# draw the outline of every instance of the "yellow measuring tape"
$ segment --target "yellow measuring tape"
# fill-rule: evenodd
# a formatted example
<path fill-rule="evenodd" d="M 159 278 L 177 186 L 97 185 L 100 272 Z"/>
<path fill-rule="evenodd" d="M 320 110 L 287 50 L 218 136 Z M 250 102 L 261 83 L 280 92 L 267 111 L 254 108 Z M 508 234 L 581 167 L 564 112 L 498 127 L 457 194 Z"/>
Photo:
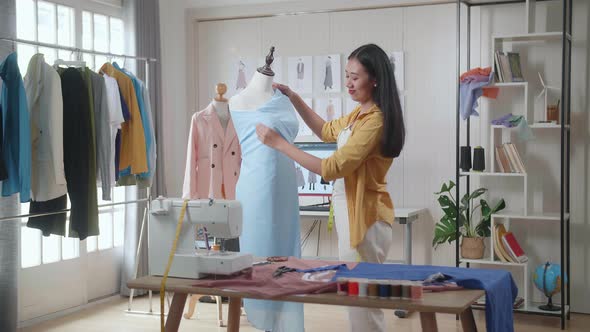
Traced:
<path fill-rule="evenodd" d="M 169 274 L 176 250 L 178 241 L 182 227 L 182 225 L 188 203 L 188 200 L 184 200 L 178 221 L 176 229 L 176 233 L 169 256 L 168 262 L 161 282 L 160 291 L 160 314 L 161 332 L 165 332 L 164 306 L 165 294 L 165 288 L 168 275 Z"/>
<path fill-rule="evenodd" d="M 334 212 L 333 203 L 334 202 L 330 201 L 329 214 L 328 223 L 328 227 L 327 225 L 328 232 L 331 232 L 333 228 L 334 222 Z"/>

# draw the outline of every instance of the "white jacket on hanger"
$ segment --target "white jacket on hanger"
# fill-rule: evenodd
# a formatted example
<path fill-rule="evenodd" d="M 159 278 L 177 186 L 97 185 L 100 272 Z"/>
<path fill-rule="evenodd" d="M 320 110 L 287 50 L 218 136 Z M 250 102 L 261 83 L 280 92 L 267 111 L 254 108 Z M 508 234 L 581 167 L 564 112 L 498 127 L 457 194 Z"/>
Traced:
<path fill-rule="evenodd" d="M 63 105 L 61 83 L 60 77 L 56 70 L 45 62 L 43 54 L 36 54 L 30 60 L 24 80 L 24 84 L 30 111 L 31 143 L 32 147 L 31 183 L 32 199 L 36 201 L 47 201 L 65 195 L 67 191 L 64 169 L 63 130 Z"/>

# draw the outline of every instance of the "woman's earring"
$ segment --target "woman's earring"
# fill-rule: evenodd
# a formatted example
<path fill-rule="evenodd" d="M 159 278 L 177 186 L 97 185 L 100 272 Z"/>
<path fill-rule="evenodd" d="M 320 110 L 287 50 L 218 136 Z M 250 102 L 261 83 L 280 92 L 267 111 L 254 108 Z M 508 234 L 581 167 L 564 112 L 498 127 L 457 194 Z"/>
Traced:
<path fill-rule="evenodd" d="M 377 87 L 377 83 L 376 84 L 375 82 L 374 87 Z"/>

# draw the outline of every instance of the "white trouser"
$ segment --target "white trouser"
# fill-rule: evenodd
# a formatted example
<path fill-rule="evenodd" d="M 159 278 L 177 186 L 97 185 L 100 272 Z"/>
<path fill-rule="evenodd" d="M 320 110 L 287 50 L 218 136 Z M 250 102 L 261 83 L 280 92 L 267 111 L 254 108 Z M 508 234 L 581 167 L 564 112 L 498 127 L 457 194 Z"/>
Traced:
<path fill-rule="evenodd" d="M 343 180 L 339 179 L 335 181 L 332 199 L 334 210 L 334 216 L 336 229 L 338 237 L 338 243 L 339 259 L 342 261 L 357 261 L 377 263 L 383 263 L 391 246 L 393 237 L 391 225 L 382 221 L 377 221 L 368 229 L 363 241 L 357 248 L 351 248 L 350 243 L 349 220 Z M 353 307 L 348 307 L 349 314 L 350 328 L 351 332 L 376 331 L 374 332 L 385 331 L 384 315 L 382 309 L 373 309 Z"/>

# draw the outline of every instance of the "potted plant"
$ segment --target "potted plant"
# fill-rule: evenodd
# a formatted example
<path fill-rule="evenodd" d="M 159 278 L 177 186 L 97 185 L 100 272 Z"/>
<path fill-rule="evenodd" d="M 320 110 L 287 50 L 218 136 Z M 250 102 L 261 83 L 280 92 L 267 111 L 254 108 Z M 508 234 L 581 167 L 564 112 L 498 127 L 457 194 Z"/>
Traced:
<path fill-rule="evenodd" d="M 488 190 L 485 188 L 478 188 L 471 193 L 467 193 L 461 198 L 459 209 L 459 232 L 462 237 L 461 248 L 461 257 L 469 259 L 482 259 L 485 246 L 483 241 L 485 237 L 489 237 L 491 233 L 490 228 L 491 215 L 505 208 L 505 202 L 502 198 L 492 209 L 484 198 L 480 198 Z M 456 185 L 452 180 L 447 183 L 443 183 L 440 191 L 435 193 L 438 197 L 438 201 L 444 213 L 441 219 L 436 225 L 434 236 L 432 244 L 435 249 L 441 244 L 446 242 L 450 243 L 457 240 L 456 224 L 457 212 L 457 202 L 453 196 L 452 191 Z M 480 197 L 479 204 L 474 206 L 474 202 Z M 479 211 L 479 215 L 474 214 Z"/>

